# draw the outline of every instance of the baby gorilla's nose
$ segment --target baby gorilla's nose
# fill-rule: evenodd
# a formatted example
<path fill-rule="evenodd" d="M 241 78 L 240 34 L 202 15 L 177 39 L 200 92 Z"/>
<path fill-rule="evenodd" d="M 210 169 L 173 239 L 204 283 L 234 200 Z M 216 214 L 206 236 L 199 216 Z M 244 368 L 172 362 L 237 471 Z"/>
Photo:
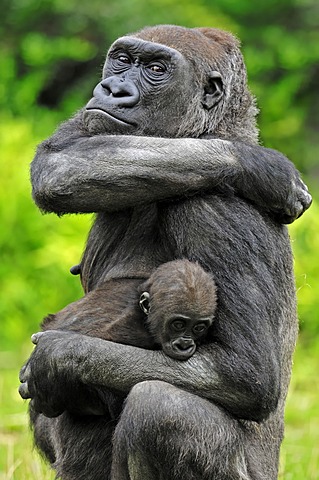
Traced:
<path fill-rule="evenodd" d="M 182 337 L 175 340 L 172 343 L 172 344 L 174 348 L 182 351 L 187 350 L 190 348 L 195 346 L 195 343 L 193 339 L 189 338 Z"/>

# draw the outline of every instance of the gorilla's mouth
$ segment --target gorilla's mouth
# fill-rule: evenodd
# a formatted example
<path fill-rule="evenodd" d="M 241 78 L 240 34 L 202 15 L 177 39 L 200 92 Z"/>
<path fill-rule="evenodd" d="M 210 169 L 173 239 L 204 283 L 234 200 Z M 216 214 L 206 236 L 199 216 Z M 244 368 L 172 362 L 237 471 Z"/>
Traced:
<path fill-rule="evenodd" d="M 190 358 L 195 352 L 196 350 L 196 346 L 195 344 L 187 348 L 183 349 L 177 347 L 172 346 L 171 343 L 167 343 L 162 346 L 164 353 L 171 357 L 172 358 L 179 360 L 186 360 Z"/>
<path fill-rule="evenodd" d="M 136 128 L 137 125 L 135 123 L 131 122 L 125 121 L 110 113 L 100 108 L 92 107 L 87 107 L 85 112 L 96 113 L 99 115 L 104 116 L 110 119 L 114 122 L 120 125 L 125 126 L 132 127 Z"/>

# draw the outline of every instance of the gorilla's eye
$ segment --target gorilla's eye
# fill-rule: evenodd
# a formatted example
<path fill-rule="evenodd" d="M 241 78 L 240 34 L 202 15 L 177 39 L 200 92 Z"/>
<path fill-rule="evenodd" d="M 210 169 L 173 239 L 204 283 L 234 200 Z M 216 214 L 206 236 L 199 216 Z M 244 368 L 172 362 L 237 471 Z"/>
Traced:
<path fill-rule="evenodd" d="M 131 59 L 126 55 L 122 54 L 117 57 L 117 59 L 118 61 L 125 64 L 129 64 L 131 63 Z"/>
<path fill-rule="evenodd" d="M 166 67 L 163 65 L 158 63 L 154 63 L 147 66 L 149 67 L 146 67 L 154 73 L 157 74 L 162 74 L 166 72 Z"/>
<path fill-rule="evenodd" d="M 204 323 L 200 323 L 196 324 L 193 328 L 193 332 L 197 334 L 203 333 L 207 328 L 207 325 Z"/>
<path fill-rule="evenodd" d="M 171 322 L 171 326 L 175 331 L 179 332 L 183 330 L 184 330 L 185 326 L 185 322 L 181 320 L 178 319 Z"/>

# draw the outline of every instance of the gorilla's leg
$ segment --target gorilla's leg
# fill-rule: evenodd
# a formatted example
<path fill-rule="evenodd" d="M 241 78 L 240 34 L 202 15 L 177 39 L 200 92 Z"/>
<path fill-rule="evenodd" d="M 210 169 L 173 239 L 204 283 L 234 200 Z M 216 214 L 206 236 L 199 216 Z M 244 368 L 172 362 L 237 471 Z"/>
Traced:
<path fill-rule="evenodd" d="M 107 480 L 111 478 L 110 474 L 112 454 L 112 438 L 116 422 L 109 417 L 97 416 L 75 416 L 66 412 L 55 418 L 48 418 L 42 415 L 38 415 L 33 418 L 33 426 L 35 437 L 35 442 L 38 448 L 40 448 L 50 462 L 52 467 L 56 470 L 57 478 L 64 480 Z"/>
<path fill-rule="evenodd" d="M 218 407 L 206 400 L 184 391 L 164 382 L 156 381 L 148 381 L 137 384 L 129 394 L 120 420 L 115 430 L 113 448 L 112 480 L 137 480 L 146 479 L 151 480 L 184 478 L 182 480 L 238 480 L 249 479 L 246 466 L 243 441 L 244 434 L 238 422 Z"/>

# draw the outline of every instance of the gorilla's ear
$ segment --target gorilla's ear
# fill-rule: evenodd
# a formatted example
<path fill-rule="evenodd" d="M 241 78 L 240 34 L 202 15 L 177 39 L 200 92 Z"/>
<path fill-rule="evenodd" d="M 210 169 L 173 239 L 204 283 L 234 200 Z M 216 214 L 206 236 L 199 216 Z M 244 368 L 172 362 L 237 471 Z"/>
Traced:
<path fill-rule="evenodd" d="M 204 93 L 202 103 L 205 109 L 210 109 L 216 105 L 221 99 L 223 95 L 223 83 L 222 78 L 220 73 L 216 71 L 212 71 L 209 75 L 207 82 L 204 88 Z"/>
<path fill-rule="evenodd" d="M 139 304 L 140 307 L 143 312 L 147 315 L 148 315 L 150 311 L 150 307 L 149 300 L 150 296 L 148 292 L 143 292 L 140 297 Z"/>

